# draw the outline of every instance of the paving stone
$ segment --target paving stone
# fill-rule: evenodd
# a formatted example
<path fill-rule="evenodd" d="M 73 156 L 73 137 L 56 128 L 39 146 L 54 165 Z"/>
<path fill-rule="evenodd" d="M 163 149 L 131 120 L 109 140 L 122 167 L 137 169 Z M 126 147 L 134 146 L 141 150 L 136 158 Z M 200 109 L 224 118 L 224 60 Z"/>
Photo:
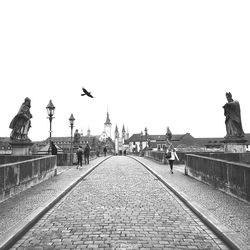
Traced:
<path fill-rule="evenodd" d="M 250 249 L 250 237 L 249 233 L 250 217 L 250 204 L 246 202 L 240 200 L 234 197 L 217 190 L 213 187 L 198 181 L 188 176 L 184 175 L 184 165 L 174 165 L 174 175 L 169 173 L 169 166 L 160 163 L 152 160 L 140 157 L 135 157 L 146 164 L 155 171 L 162 176 L 164 180 L 172 186 L 176 191 L 184 193 L 186 196 L 200 205 L 210 212 L 220 223 L 236 233 L 239 239 L 245 243 Z"/>
<path fill-rule="evenodd" d="M 79 249 L 84 246 L 88 249 L 96 249 L 100 248 L 107 249 L 177 249 L 183 246 L 192 249 L 215 247 L 220 247 L 214 240 L 218 238 L 212 234 L 210 230 L 203 225 L 190 210 L 186 209 L 185 205 L 170 192 L 167 190 L 139 164 L 127 157 L 112 157 L 106 161 L 95 170 L 80 183 L 49 212 L 43 219 L 18 242 L 19 246 L 23 245 L 35 248 L 40 246 L 41 242 L 51 242 L 55 250 L 59 247 L 69 248 L 74 247 Z M 57 235 L 57 239 L 53 237 Z"/>

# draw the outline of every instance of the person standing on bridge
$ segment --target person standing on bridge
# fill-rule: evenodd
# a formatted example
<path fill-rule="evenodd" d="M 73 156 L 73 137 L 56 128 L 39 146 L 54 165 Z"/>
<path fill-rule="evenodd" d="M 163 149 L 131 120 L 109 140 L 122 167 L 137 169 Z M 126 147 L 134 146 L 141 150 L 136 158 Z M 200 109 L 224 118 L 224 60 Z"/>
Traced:
<path fill-rule="evenodd" d="M 179 161 L 178 155 L 177 155 L 176 151 L 173 146 L 170 146 L 170 149 L 169 147 L 168 151 L 170 154 L 170 158 L 168 158 L 169 163 L 170 167 L 170 173 L 174 174 L 173 173 L 173 167 L 175 159 L 177 159 Z"/>
<path fill-rule="evenodd" d="M 82 146 L 78 146 L 80 147 L 78 148 L 76 153 L 77 155 L 77 170 L 79 166 L 82 167 L 82 161 L 83 151 Z"/>
<path fill-rule="evenodd" d="M 104 157 L 106 157 L 107 153 L 107 147 L 105 146 L 103 150 L 104 154 Z"/>
<path fill-rule="evenodd" d="M 85 164 L 89 164 L 89 160 L 90 150 L 89 144 L 87 143 L 84 150 L 84 158 Z"/>

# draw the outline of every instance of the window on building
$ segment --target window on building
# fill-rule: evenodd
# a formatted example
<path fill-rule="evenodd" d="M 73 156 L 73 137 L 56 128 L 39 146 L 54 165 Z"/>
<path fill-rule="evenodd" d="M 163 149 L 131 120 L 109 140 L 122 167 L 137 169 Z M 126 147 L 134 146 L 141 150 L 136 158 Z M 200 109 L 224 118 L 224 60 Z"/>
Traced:
<path fill-rule="evenodd" d="M 161 148 L 161 144 L 157 144 L 157 150 L 160 150 Z"/>

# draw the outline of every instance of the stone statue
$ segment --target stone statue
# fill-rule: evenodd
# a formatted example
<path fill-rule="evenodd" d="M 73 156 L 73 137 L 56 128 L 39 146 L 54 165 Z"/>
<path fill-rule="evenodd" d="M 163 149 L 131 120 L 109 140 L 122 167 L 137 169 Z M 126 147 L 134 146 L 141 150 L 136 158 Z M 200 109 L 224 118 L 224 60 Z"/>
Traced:
<path fill-rule="evenodd" d="M 73 143 L 76 144 L 80 144 L 80 138 L 81 136 L 79 132 L 78 133 L 78 129 L 76 129 L 74 134 L 74 138 Z"/>
<path fill-rule="evenodd" d="M 28 137 L 28 132 L 31 126 L 31 122 L 30 119 L 32 118 L 32 114 L 30 113 L 31 101 L 28 97 L 26 97 L 24 102 L 21 106 L 17 114 L 12 120 L 9 126 L 12 130 L 10 137 L 11 140 L 24 141 L 30 141 L 30 139 Z"/>
<path fill-rule="evenodd" d="M 168 126 L 167 129 L 166 138 L 169 140 L 173 139 L 172 138 L 172 133 L 169 128 Z"/>
<path fill-rule="evenodd" d="M 244 137 L 244 134 L 241 121 L 241 116 L 240 105 L 238 101 L 234 100 L 233 101 L 232 95 L 230 92 L 225 94 L 228 101 L 223 107 L 224 109 L 224 114 L 226 118 L 225 121 L 226 128 L 227 134 L 225 137 L 227 139 L 235 139 Z"/>

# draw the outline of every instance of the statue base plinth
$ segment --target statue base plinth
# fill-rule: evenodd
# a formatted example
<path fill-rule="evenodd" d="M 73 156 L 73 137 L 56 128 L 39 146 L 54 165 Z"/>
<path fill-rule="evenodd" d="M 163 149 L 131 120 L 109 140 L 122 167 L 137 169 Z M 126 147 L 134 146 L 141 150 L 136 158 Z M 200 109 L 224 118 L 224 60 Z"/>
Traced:
<path fill-rule="evenodd" d="M 224 152 L 227 153 L 245 153 L 246 151 L 246 144 L 247 140 L 243 137 L 244 138 L 225 138 L 224 143 Z"/>
<path fill-rule="evenodd" d="M 12 155 L 24 156 L 31 155 L 31 146 L 35 143 L 29 142 L 23 142 L 19 141 L 21 142 L 12 141 L 13 142 L 10 142 L 11 147 L 12 145 Z"/>

